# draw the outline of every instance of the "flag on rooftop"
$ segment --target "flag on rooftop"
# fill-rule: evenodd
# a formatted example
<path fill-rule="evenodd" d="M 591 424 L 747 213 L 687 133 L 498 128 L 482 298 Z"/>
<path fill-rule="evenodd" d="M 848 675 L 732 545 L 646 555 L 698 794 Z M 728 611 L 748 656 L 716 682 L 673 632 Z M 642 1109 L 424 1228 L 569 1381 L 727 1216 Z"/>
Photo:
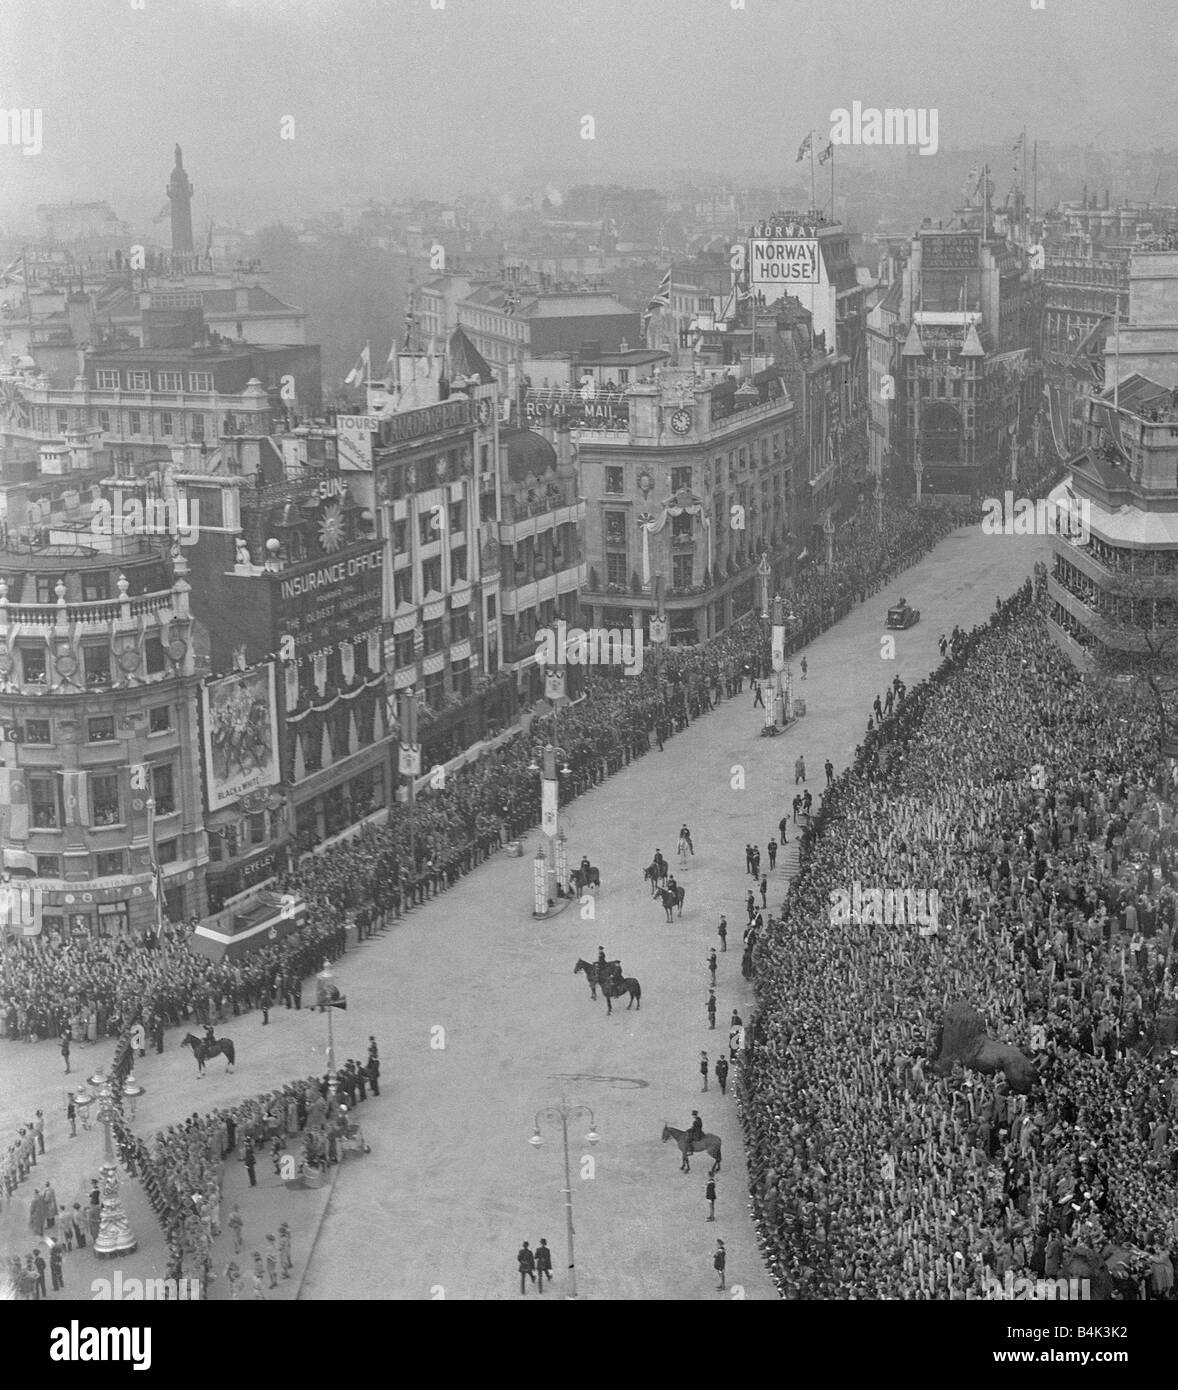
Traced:
<path fill-rule="evenodd" d="M 799 147 L 795 162 L 800 162 L 805 158 L 806 154 L 811 152 L 812 148 L 812 134 L 808 132 Z"/>
<path fill-rule="evenodd" d="M 833 141 L 829 141 L 824 149 L 818 156 L 818 163 L 823 166 L 829 158 L 833 157 L 833 149 L 834 151 Z"/>
<path fill-rule="evenodd" d="M 366 345 L 355 365 L 345 378 L 345 384 L 349 386 L 355 386 L 365 382 L 370 374 L 371 366 L 370 346 Z"/>

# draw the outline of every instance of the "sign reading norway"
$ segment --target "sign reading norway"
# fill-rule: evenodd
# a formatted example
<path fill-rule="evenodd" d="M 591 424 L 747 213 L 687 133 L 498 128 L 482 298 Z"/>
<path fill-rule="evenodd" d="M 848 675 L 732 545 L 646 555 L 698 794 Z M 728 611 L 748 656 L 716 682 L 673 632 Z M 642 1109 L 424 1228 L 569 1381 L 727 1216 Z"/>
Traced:
<path fill-rule="evenodd" d="M 278 783 L 280 775 L 274 665 L 271 661 L 251 670 L 235 672 L 205 685 L 202 691 L 202 714 L 208 806 L 211 812 L 232 804 L 249 792 Z"/>

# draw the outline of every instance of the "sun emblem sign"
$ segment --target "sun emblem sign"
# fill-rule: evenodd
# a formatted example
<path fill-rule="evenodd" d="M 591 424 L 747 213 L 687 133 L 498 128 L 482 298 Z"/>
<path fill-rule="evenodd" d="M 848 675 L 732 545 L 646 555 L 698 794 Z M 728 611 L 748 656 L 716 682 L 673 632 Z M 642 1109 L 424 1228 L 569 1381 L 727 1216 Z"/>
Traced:
<path fill-rule="evenodd" d="M 344 522 L 340 507 L 334 504 L 324 509 L 319 526 L 319 541 L 322 549 L 329 554 L 337 550 L 344 544 Z"/>

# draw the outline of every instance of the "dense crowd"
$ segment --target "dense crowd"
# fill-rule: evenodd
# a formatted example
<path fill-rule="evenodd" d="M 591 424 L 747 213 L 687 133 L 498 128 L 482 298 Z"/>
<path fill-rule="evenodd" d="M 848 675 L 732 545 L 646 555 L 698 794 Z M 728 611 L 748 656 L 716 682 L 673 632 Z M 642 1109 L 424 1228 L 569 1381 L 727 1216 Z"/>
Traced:
<path fill-rule="evenodd" d="M 1114 699 L 1083 685 L 1044 631 L 1029 583 L 983 627 L 958 636 L 940 669 L 869 730 L 852 767 L 834 782 L 803 842 L 801 870 L 781 911 L 756 935 L 752 955 L 760 1011 L 746 1058 L 743 1110 L 761 1239 L 781 1289 L 789 1298 L 981 1298 L 1007 1278 L 1090 1277 L 1094 1296 L 1170 1297 L 1178 1248 L 1178 1072 L 1172 1052 L 1178 1015 L 1173 945 L 1178 874 L 1178 768 L 1160 754 L 1156 713 L 1127 694 Z M 993 1037 L 1035 1058 L 1039 1081 L 1028 1094 L 939 1058 L 939 1025 L 949 1004 L 973 1005 Z M 879 922 L 832 909 L 855 886 L 936 891 L 937 912 Z"/>
<path fill-rule="evenodd" d="M 298 1004 L 302 980 L 346 949 L 346 917 L 351 914 L 362 933 L 442 891 L 536 821 L 538 805 L 531 722 L 528 716 L 515 738 L 448 776 L 445 787 L 419 795 L 412 834 L 404 805 L 391 807 L 387 821 L 319 853 L 309 853 L 276 886 L 309 902 L 308 922 L 300 932 L 237 963 L 212 961 L 187 952 L 192 924 L 177 924 L 137 942 L 126 937 L 55 943 L 48 950 L 21 943 L 0 956 L 0 1036 L 27 1041 L 67 1035 L 76 1043 L 116 1035 L 138 1020 L 161 1051 L 164 1028 L 195 1020 L 214 1023 L 280 999 Z M 560 713 L 556 735 L 571 770 L 560 791 L 564 802 L 579 795 L 740 690 L 744 682 L 769 669 L 769 634 L 766 623 L 751 615 L 706 646 L 671 651 L 637 677 L 593 670 L 587 697 Z M 977 507 L 916 509 L 887 502 L 881 531 L 873 506 L 838 529 L 831 572 L 812 566 L 803 570 L 791 593 L 787 651 L 795 651 L 843 616 L 850 606 L 922 556 L 950 530 L 977 515 Z M 535 734 L 552 737 L 550 719 Z"/>

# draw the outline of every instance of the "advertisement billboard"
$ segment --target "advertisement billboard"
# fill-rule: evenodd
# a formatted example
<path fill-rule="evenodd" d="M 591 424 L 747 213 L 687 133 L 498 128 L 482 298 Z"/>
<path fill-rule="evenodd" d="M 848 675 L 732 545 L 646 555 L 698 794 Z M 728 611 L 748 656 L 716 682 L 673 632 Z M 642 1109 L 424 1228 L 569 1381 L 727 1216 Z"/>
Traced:
<path fill-rule="evenodd" d="M 234 803 L 247 793 L 280 781 L 274 663 L 270 662 L 246 671 L 238 671 L 208 683 L 202 688 L 201 707 L 208 809 L 212 812 Z"/>
<path fill-rule="evenodd" d="M 363 552 L 344 558 L 304 563 L 284 570 L 278 585 L 280 632 L 294 638 L 296 654 L 300 657 L 379 627 L 382 620 L 382 580 L 383 546 L 378 543 Z"/>
<path fill-rule="evenodd" d="M 750 281 L 754 285 L 820 284 L 819 240 L 807 238 L 753 238 L 750 242 Z"/>
<path fill-rule="evenodd" d="M 379 430 L 381 420 L 378 415 L 341 415 L 336 417 L 336 426 L 338 433 L 338 458 L 341 471 L 371 472 L 373 467 L 372 435 Z"/>

